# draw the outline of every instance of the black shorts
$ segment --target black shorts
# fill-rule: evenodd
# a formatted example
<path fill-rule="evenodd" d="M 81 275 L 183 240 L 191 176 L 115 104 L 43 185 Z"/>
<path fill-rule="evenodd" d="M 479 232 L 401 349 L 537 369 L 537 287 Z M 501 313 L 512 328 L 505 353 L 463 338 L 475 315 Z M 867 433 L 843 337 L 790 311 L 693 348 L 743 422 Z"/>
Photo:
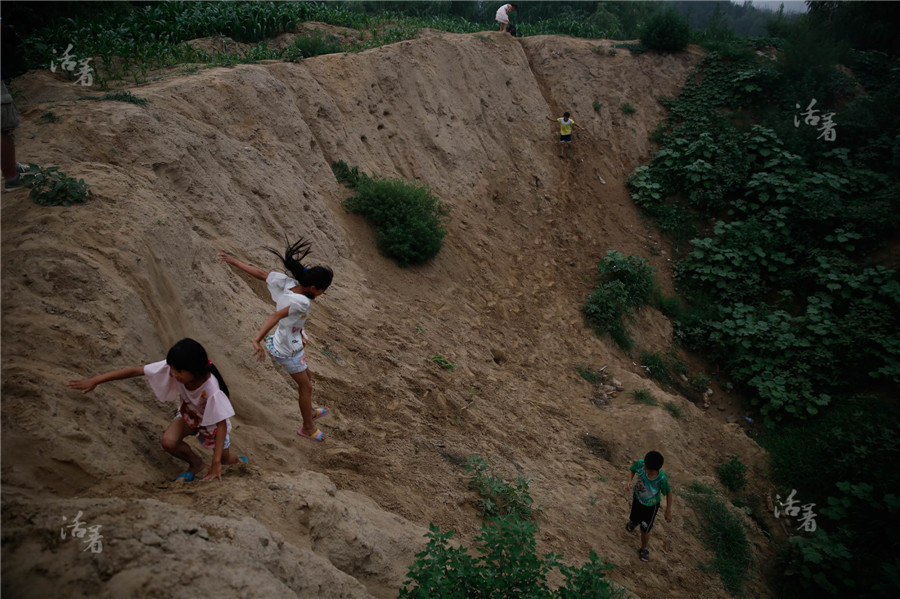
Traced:
<path fill-rule="evenodd" d="M 560 142 L 570 143 L 571 141 L 571 134 L 565 135 L 560 134 Z"/>
<path fill-rule="evenodd" d="M 660 504 L 653 506 L 646 506 L 641 503 L 634 495 L 629 520 L 632 522 L 639 523 L 642 532 L 649 533 L 653 526 Z"/>

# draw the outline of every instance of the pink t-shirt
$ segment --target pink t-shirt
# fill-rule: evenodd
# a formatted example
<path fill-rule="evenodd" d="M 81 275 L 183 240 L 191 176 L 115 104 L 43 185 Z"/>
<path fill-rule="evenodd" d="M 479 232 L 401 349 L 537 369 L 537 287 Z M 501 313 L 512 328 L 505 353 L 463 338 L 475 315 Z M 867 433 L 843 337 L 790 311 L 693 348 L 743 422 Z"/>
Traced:
<path fill-rule="evenodd" d="M 192 429 L 202 428 L 212 433 L 220 421 L 226 420 L 227 434 L 231 429 L 230 417 L 234 416 L 235 412 L 227 396 L 219 387 L 217 379 L 212 375 L 196 390 L 189 390 L 170 375 L 170 367 L 164 360 L 144 366 L 144 373 L 157 399 L 163 402 L 181 401 L 180 414 Z"/>

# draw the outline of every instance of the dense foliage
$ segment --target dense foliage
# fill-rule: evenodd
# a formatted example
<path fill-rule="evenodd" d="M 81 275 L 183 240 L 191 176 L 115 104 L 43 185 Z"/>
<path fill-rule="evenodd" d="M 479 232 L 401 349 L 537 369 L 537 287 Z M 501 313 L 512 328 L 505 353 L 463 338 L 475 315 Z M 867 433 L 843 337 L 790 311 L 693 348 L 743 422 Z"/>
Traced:
<path fill-rule="evenodd" d="M 55 166 L 43 168 L 35 164 L 30 164 L 28 173 L 22 175 L 22 179 L 25 185 L 30 188 L 29 195 L 36 204 L 47 206 L 68 206 L 78 203 L 83 203 L 93 195 L 89 185 L 85 183 L 84 179 L 76 179 L 67 175 Z"/>
<path fill-rule="evenodd" d="M 627 330 L 625 319 L 637 308 L 648 303 L 657 291 L 657 286 L 653 277 L 654 269 L 644 258 L 636 256 L 626 256 L 615 250 L 610 250 L 604 259 L 598 265 L 598 284 L 594 291 L 586 300 L 582 310 L 587 321 L 599 335 L 608 334 L 622 349 L 632 349 L 633 341 Z"/>
<path fill-rule="evenodd" d="M 536 548 L 537 525 L 532 520 L 532 502 L 528 488 L 530 482 L 520 474 L 516 483 L 511 485 L 493 473 L 488 463 L 477 454 L 468 458 L 467 469 L 472 475 L 468 486 L 478 491 L 482 516 L 486 519 L 475 541 L 476 554 L 470 553 L 466 548 L 449 546 L 453 531 L 443 533 L 432 523 L 426 536 L 429 541 L 424 551 L 420 552 L 409 569 L 405 583 L 399 594 L 399 598 L 436 599 L 578 599 L 585 597 L 597 599 L 624 599 L 628 594 L 608 579 L 605 573 L 615 566 L 601 562 L 594 552 L 590 552 L 588 561 L 578 568 L 562 564 L 562 556 L 552 554 L 538 555 Z M 557 568 L 565 581 L 563 585 L 554 589 L 549 586 L 546 575 Z"/>
<path fill-rule="evenodd" d="M 396 260 L 400 266 L 420 265 L 433 259 L 441 249 L 450 210 L 430 189 L 427 185 L 399 179 L 387 179 L 360 174 L 356 167 L 349 169 L 343 161 L 338 161 L 332 167 L 338 179 L 352 184 L 355 194 L 344 201 L 345 208 L 350 212 L 362 215 L 376 228 L 376 242 L 380 251 L 385 255 Z"/>
<path fill-rule="evenodd" d="M 647 48 L 658 52 L 671 53 L 682 51 L 686 48 L 690 40 L 690 27 L 687 21 L 671 8 L 651 16 L 647 22 L 641 34 L 641 43 Z"/>
<path fill-rule="evenodd" d="M 796 528 L 782 554 L 780 590 L 791 598 L 831 596 L 888 597 L 900 581 L 900 542 L 882 531 L 896 529 L 900 515 L 900 481 L 892 468 L 898 457 L 897 391 L 900 380 L 900 276 L 877 260 L 880 251 L 897 240 L 900 218 L 900 60 L 884 52 L 858 50 L 837 42 L 856 36 L 841 31 L 839 3 L 829 3 L 829 21 L 815 15 L 790 23 L 776 20 L 773 31 L 784 38 L 737 41 L 722 33 L 703 42 L 712 50 L 677 98 L 663 101 L 671 116 L 653 136 L 663 146 L 649 165 L 637 169 L 630 181 L 633 198 L 675 242 L 678 253 L 677 284 L 686 301 L 686 312 L 677 318 L 676 333 L 680 341 L 713 357 L 765 417 L 770 431 L 760 439 L 770 451 L 784 498 L 794 489 L 804 504 L 815 504 L 820 519 L 816 530 Z M 738 465 L 726 464 L 720 474 L 737 483 Z M 853 75 L 834 67 L 840 59 Z M 862 390 L 875 394 L 863 400 L 856 397 Z M 848 18 L 848 26 L 859 32 L 860 24 Z"/>

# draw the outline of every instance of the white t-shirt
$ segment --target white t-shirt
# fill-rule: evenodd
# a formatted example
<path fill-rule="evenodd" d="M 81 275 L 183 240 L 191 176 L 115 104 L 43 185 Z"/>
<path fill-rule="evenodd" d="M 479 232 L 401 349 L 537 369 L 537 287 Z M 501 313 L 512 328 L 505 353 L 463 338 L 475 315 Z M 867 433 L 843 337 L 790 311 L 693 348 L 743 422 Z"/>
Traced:
<path fill-rule="evenodd" d="M 291 288 L 299 286 L 298 282 L 285 274 L 277 272 L 270 272 L 266 280 L 269 292 L 279 311 L 289 306 L 288 315 L 279 321 L 273 335 L 273 348 L 283 357 L 293 357 L 302 351 L 304 343 L 302 330 L 308 317 L 311 299 L 303 294 L 292 292 Z"/>
<path fill-rule="evenodd" d="M 508 13 L 511 8 L 511 4 L 505 4 L 498 9 L 495 17 L 498 22 L 509 24 L 509 20 Z"/>
<path fill-rule="evenodd" d="M 228 397 L 220 388 L 216 378 L 212 373 L 198 389 L 191 391 L 170 375 L 170 367 L 164 360 L 144 366 L 144 373 L 157 399 L 162 402 L 179 401 L 183 404 L 181 415 L 193 429 L 203 428 L 212 433 L 220 421 L 226 420 L 227 433 L 230 433 L 231 425 L 229 418 L 236 414 Z"/>

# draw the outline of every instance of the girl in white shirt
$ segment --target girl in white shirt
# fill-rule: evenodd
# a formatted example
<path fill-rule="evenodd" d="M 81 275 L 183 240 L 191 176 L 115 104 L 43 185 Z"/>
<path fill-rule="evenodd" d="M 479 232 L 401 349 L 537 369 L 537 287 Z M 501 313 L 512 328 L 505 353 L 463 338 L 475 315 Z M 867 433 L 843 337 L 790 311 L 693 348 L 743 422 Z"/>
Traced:
<path fill-rule="evenodd" d="M 167 452 L 189 464 L 189 470 L 175 478 L 191 482 L 202 469 L 204 461 L 183 441 L 187 436 L 196 435 L 204 448 L 213 450 L 212 464 L 203 480 L 222 479 L 221 466 L 247 461 L 246 456 L 235 456 L 229 451 L 231 424 L 229 418 L 236 415 L 227 395 L 228 389 L 218 370 L 209 359 L 203 346 L 195 340 L 186 338 L 175 344 L 169 351 L 165 360 L 151 364 L 109 372 L 89 379 L 69 381 L 68 387 L 88 393 L 101 383 L 145 375 L 157 399 L 163 402 L 180 401 L 180 408 L 174 419 L 163 434 L 162 445 Z"/>
<path fill-rule="evenodd" d="M 507 27 L 509 24 L 509 12 L 513 11 L 517 9 L 516 3 L 508 3 L 500 7 L 497 11 L 495 16 L 495 20 L 500 23 L 500 32 L 505 32 Z"/>
<path fill-rule="evenodd" d="M 269 354 L 282 365 L 298 386 L 299 396 L 299 405 L 303 423 L 297 430 L 298 435 L 319 442 L 324 441 L 325 435 L 315 427 L 314 421 L 328 413 L 326 408 L 313 409 L 311 397 L 312 391 L 311 379 L 304 350 L 307 340 L 304 329 L 312 300 L 325 292 L 332 282 L 333 274 L 330 268 L 322 266 L 304 267 L 302 261 L 310 251 L 310 243 L 300 238 L 297 242 L 288 245 L 283 255 L 272 248 L 267 248 L 279 258 L 292 277 L 279 272 L 267 272 L 241 262 L 227 253 L 218 253 L 219 258 L 258 279 L 265 281 L 271 296 L 276 305 L 276 311 L 263 324 L 253 341 L 254 353 L 261 362 L 265 359 L 265 351 L 260 344 L 264 341 Z M 271 335 L 267 335 L 274 326 L 276 331 Z"/>

